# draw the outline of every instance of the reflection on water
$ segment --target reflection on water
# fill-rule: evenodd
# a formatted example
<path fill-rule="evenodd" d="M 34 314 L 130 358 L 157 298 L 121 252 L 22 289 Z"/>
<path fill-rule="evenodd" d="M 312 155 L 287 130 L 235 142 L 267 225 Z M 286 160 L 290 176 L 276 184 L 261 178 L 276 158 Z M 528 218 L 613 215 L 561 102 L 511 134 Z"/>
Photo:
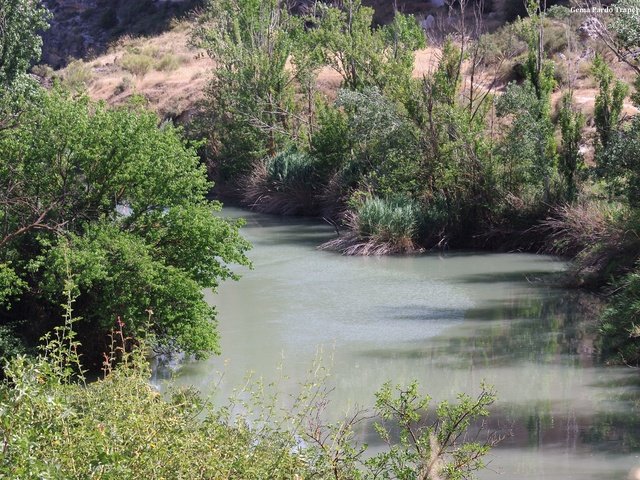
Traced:
<path fill-rule="evenodd" d="M 350 258 L 315 250 L 315 246 L 333 235 L 331 227 L 307 220 L 287 220 L 229 209 L 227 214 L 249 216 L 244 235 L 255 245 L 251 255 L 255 267 L 239 283 L 227 284 L 211 300 L 218 306 L 223 355 L 208 361 L 188 363 L 180 369 L 178 381 L 209 392 L 219 383 L 219 398 L 225 398 L 250 370 L 268 379 L 278 378 L 278 364 L 291 379 L 278 385 L 285 393 L 297 390 L 320 346 L 332 360 L 333 413 L 337 416 L 352 405 L 372 405 L 374 391 L 387 379 L 401 384 L 415 379 L 436 399 L 452 398 L 458 392 L 476 393 L 482 379 L 496 386 L 499 396 L 488 425 L 493 430 L 510 434 L 491 455 L 491 467 L 480 478 L 557 479 L 624 479 L 631 468 L 640 462 L 640 375 L 626 367 L 602 368 L 594 356 L 594 324 L 599 306 L 591 297 L 552 286 L 565 265 L 549 257 L 518 254 L 432 254 L 412 257 Z M 367 431 L 363 432 L 368 442 L 376 441 Z"/>

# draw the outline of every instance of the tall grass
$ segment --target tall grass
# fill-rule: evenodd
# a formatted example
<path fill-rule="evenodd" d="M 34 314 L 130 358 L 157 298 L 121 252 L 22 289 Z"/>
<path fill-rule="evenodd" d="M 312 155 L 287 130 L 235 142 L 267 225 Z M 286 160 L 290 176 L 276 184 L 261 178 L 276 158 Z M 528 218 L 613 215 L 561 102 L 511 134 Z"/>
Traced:
<path fill-rule="evenodd" d="M 318 213 L 318 191 L 320 187 L 320 181 L 316 167 L 316 160 L 311 156 L 305 153 L 293 151 L 284 151 L 272 158 L 257 162 L 250 174 L 240 182 L 243 203 L 260 212 L 288 215 L 313 215 Z"/>
<path fill-rule="evenodd" d="M 556 207 L 548 218 L 543 222 L 541 227 L 547 239 L 547 250 L 554 253 L 573 257 L 572 278 L 580 285 L 592 287 L 600 287 L 609 281 L 611 277 L 625 274 L 632 268 L 640 253 L 639 220 L 629 210 L 618 205 L 600 201 L 584 201 L 580 203 Z"/>
<path fill-rule="evenodd" d="M 417 243 L 422 215 L 421 207 L 413 200 L 402 197 L 390 199 L 368 196 L 359 202 L 354 211 L 347 214 L 346 223 L 350 231 L 346 234 L 324 244 L 319 248 L 337 250 L 346 255 L 379 255 L 414 252 L 420 250 Z"/>

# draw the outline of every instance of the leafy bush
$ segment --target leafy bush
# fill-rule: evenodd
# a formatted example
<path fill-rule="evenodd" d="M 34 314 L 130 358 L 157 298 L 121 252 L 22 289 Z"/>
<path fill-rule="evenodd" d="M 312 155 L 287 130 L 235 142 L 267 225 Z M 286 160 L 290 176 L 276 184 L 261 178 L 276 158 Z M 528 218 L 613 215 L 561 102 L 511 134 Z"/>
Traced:
<path fill-rule="evenodd" d="M 121 64 L 122 68 L 134 75 L 144 77 L 154 65 L 154 59 L 149 55 L 141 53 L 132 53 L 126 52 L 121 59 Z"/>
<path fill-rule="evenodd" d="M 44 64 L 39 64 L 34 66 L 31 70 L 33 74 L 44 79 L 51 79 L 55 76 L 55 72 L 53 68 L 48 65 Z"/>
<path fill-rule="evenodd" d="M 594 116 L 596 128 L 599 138 L 601 148 L 606 148 L 612 136 L 617 129 L 620 121 L 625 97 L 628 93 L 628 86 L 621 81 L 615 79 L 612 69 L 607 64 L 602 56 L 597 54 L 593 62 L 592 72 L 599 85 L 599 91 L 595 99 Z"/>
<path fill-rule="evenodd" d="M 547 17 L 558 20 L 565 20 L 571 17 L 572 13 L 570 9 L 563 5 L 552 5 L 547 11 Z"/>
<path fill-rule="evenodd" d="M 318 126 L 314 131 L 311 140 L 310 150 L 312 155 L 318 159 L 319 166 L 323 174 L 329 175 L 341 169 L 350 159 L 351 144 L 349 128 L 349 119 L 345 112 L 336 106 L 320 103 L 317 113 L 317 120 Z"/>
<path fill-rule="evenodd" d="M 640 116 L 635 116 L 630 124 L 611 133 L 606 148 L 602 150 L 597 159 L 597 173 L 607 180 L 609 190 L 612 195 L 622 197 L 634 208 L 640 207 Z"/>
<path fill-rule="evenodd" d="M 635 270 L 623 277 L 616 285 L 616 292 L 611 301 L 609 308 L 605 311 L 600 328 L 602 353 L 611 360 L 617 363 L 624 363 L 636 365 L 640 365 L 640 266 L 636 266 Z"/>
<path fill-rule="evenodd" d="M 417 181 L 421 178 L 419 132 L 402 107 L 385 95 L 377 88 L 363 88 L 362 91 L 340 90 L 336 103 L 346 111 L 348 120 L 348 133 L 345 140 L 351 147 L 349 160 L 352 164 L 349 169 L 357 183 L 348 186 L 372 189 L 377 194 L 384 196 L 408 193 L 414 193 L 418 190 Z"/>

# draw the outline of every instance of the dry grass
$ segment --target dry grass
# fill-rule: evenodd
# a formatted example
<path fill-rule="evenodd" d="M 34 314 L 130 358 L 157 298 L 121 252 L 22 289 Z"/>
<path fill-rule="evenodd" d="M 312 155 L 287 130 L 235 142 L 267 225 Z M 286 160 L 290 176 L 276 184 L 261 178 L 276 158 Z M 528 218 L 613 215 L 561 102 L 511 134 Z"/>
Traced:
<path fill-rule="evenodd" d="M 547 249 L 549 252 L 573 257 L 573 279 L 580 284 L 598 284 L 614 271 L 623 270 L 633 264 L 640 248 L 640 239 L 629 214 L 617 206 L 597 201 L 583 201 L 576 204 L 556 207 L 548 218 L 541 223 L 540 230 L 546 234 Z"/>
<path fill-rule="evenodd" d="M 124 38 L 112 47 L 110 52 L 85 63 L 92 73 L 94 80 L 88 88 L 88 93 L 92 98 L 106 101 L 110 104 L 117 105 L 124 104 L 135 94 L 141 94 L 148 100 L 149 106 L 157 111 L 164 117 L 178 117 L 191 110 L 202 97 L 213 63 L 202 50 L 194 48 L 188 44 L 189 28 L 183 23 L 177 23 L 172 30 L 156 37 L 144 38 Z M 135 75 L 131 75 L 132 66 L 130 61 L 133 56 L 148 59 L 143 69 L 133 68 Z"/>

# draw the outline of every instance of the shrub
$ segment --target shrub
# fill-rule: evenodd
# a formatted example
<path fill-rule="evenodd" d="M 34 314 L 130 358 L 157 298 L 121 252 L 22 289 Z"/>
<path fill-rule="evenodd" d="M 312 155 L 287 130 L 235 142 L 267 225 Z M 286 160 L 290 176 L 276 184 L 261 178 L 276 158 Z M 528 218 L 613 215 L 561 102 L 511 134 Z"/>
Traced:
<path fill-rule="evenodd" d="M 486 65 L 498 65 L 502 62 L 512 60 L 526 52 L 527 48 L 527 44 L 518 34 L 516 26 L 512 24 L 508 24 L 501 27 L 494 32 L 482 35 L 479 41 L 484 63 Z"/>
<path fill-rule="evenodd" d="M 64 85 L 74 91 L 83 91 L 89 86 L 93 79 L 92 69 L 81 60 L 73 60 L 65 69 L 62 75 Z"/>
<path fill-rule="evenodd" d="M 615 294 L 612 299 L 609 308 L 605 311 L 600 328 L 601 338 L 601 349 L 604 356 L 613 362 L 640 365 L 640 263 L 635 269 L 620 280 L 616 285 Z"/>
<path fill-rule="evenodd" d="M 597 159 L 597 173 L 607 180 L 608 189 L 612 195 L 621 197 L 630 205 L 635 208 L 640 208 L 640 116 L 635 116 L 629 125 L 610 133 L 606 148 L 599 152 Z"/>
<path fill-rule="evenodd" d="M 402 107 L 385 95 L 377 88 L 365 88 L 361 91 L 340 90 L 336 105 L 345 109 L 348 121 L 347 145 L 351 146 L 349 153 L 352 165 L 344 167 L 353 174 L 354 183 L 348 187 L 365 187 L 382 196 L 417 193 L 419 180 L 423 175 L 420 162 L 421 156 L 418 128 L 408 117 L 407 113 Z M 336 128 L 342 129 L 342 125 L 337 123 Z"/>
<path fill-rule="evenodd" d="M 347 0 L 335 6 L 328 6 L 320 3 L 317 10 L 318 15 L 310 20 L 318 27 L 309 32 L 308 40 L 314 51 L 320 52 L 324 63 L 332 67 L 343 79 L 343 87 L 352 90 L 360 90 L 367 87 L 375 87 L 396 98 L 400 98 L 405 92 L 406 85 L 410 81 L 414 63 L 414 51 L 425 46 L 426 41 L 424 32 L 414 17 L 396 12 L 391 23 L 381 27 L 373 26 L 374 9 L 363 5 L 362 0 Z"/>
<path fill-rule="evenodd" d="M 565 51 L 568 47 L 570 39 L 569 36 L 572 35 L 571 31 L 562 23 L 558 22 L 544 21 L 544 50 L 547 55 L 550 56 L 557 53 Z"/>
<path fill-rule="evenodd" d="M 125 53 L 121 60 L 121 67 L 134 75 L 144 77 L 152 67 L 154 63 L 153 58 L 147 54 L 137 53 Z"/>
<path fill-rule="evenodd" d="M 321 102 L 317 111 L 317 117 L 318 125 L 311 139 L 310 151 L 318 160 L 323 173 L 330 174 L 339 170 L 349 159 L 351 151 L 348 116 L 339 108 Z"/>
<path fill-rule="evenodd" d="M 7 380 L 0 384 L 0 433 L 4 439 L 0 462 L 0 477 L 32 479 L 142 478 L 152 480 L 179 478 L 219 480 L 234 478 L 250 480 L 312 478 L 324 480 L 395 478 L 434 478 L 449 480 L 472 477 L 473 472 L 484 466 L 482 458 L 496 441 L 490 436 L 486 442 L 464 441 L 469 429 L 482 422 L 495 398 L 494 390 L 483 385 L 476 399 L 463 394 L 454 402 L 441 401 L 435 408 L 435 420 L 429 423 L 425 414 L 432 398 L 420 393 L 416 382 L 403 389 L 386 383 L 377 394 L 374 412 L 361 410 L 343 420 L 330 425 L 325 419 L 329 388 L 321 367 L 315 368 L 311 378 L 287 409 L 278 407 L 279 397 L 258 383 L 249 385 L 219 409 L 202 400 L 194 389 L 172 389 L 163 397 L 148 383 L 149 371 L 143 348 L 125 349 L 127 341 L 121 331 L 114 333 L 114 348 L 104 361 L 105 378 L 86 384 L 77 354 L 78 345 L 70 328 L 74 321 L 68 316 L 66 325 L 50 335 L 42 355 L 35 359 L 19 356 L 6 365 Z M 389 447 L 363 461 L 367 447 L 354 440 L 354 428 L 360 421 L 376 418 L 376 428 Z"/>
<path fill-rule="evenodd" d="M 156 69 L 162 71 L 174 71 L 178 69 L 183 62 L 184 64 L 184 58 L 169 52 L 161 56 L 157 61 L 155 65 Z"/>
<path fill-rule="evenodd" d="M 287 215 L 314 214 L 318 212 L 318 200 L 316 196 L 321 184 L 317 169 L 317 163 L 314 157 L 307 154 L 295 151 L 284 151 L 272 158 L 257 162 L 251 173 L 240 182 L 244 203 L 254 209 L 264 213 L 276 213 Z"/>
<path fill-rule="evenodd" d="M 420 250 L 416 242 L 420 228 L 421 216 L 421 209 L 415 202 L 407 198 L 384 199 L 370 196 L 366 196 L 361 200 L 356 200 L 354 211 L 347 214 L 346 222 L 350 232 L 324 244 L 319 248 L 337 250 L 346 255 L 378 255 L 413 252 Z"/>
<path fill-rule="evenodd" d="M 116 86 L 114 90 L 114 94 L 119 95 L 133 88 L 134 84 L 132 78 L 129 76 L 123 76 L 121 82 L 117 85 Z"/>
<path fill-rule="evenodd" d="M 39 64 L 32 67 L 31 72 L 35 75 L 40 77 L 44 79 L 50 79 L 54 77 L 55 73 L 54 69 L 48 65 L 44 64 Z"/>
<path fill-rule="evenodd" d="M 565 20 L 571 17 L 572 13 L 570 9 L 563 5 L 552 5 L 547 11 L 547 17 L 558 20 Z"/>
<path fill-rule="evenodd" d="M 628 210 L 618 205 L 602 202 L 581 200 L 575 204 L 555 207 L 548 218 L 542 222 L 541 227 L 546 236 L 546 249 L 552 253 L 572 256 L 571 278 L 578 284 L 594 287 L 599 287 L 610 280 L 613 275 L 619 275 L 629 269 L 633 264 L 640 246 L 635 232 L 634 221 Z"/>

